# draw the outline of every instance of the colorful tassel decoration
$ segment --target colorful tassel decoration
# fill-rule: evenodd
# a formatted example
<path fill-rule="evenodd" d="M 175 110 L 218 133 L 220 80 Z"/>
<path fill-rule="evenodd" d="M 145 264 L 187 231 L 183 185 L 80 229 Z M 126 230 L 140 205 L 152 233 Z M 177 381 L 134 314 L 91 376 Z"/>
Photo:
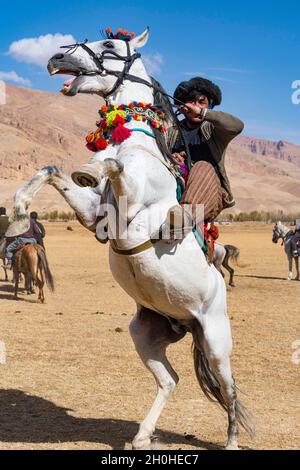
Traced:
<path fill-rule="evenodd" d="M 111 141 L 116 144 L 121 143 L 127 139 L 131 136 L 132 132 L 131 130 L 123 126 L 120 122 L 114 130 L 111 136 Z"/>

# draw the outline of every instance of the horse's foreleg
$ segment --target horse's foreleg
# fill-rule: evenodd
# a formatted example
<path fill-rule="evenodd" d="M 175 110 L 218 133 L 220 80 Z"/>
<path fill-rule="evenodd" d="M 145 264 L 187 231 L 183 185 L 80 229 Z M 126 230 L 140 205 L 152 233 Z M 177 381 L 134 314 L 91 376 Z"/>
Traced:
<path fill-rule="evenodd" d="M 61 194 L 77 215 L 81 223 L 89 229 L 93 229 L 97 220 L 97 213 L 100 203 L 100 196 L 93 188 L 82 188 L 76 185 L 69 176 L 65 175 L 56 166 L 48 166 L 38 171 L 35 176 L 16 192 L 14 199 L 14 206 L 9 229 L 12 233 L 23 233 L 29 228 L 29 218 L 27 210 L 36 194 L 47 184 L 51 185 Z"/>
<path fill-rule="evenodd" d="M 95 226 L 97 222 L 98 212 L 100 205 L 100 200 L 101 196 L 95 190 L 90 187 L 81 187 L 74 183 L 70 177 L 59 171 L 51 173 L 48 183 L 54 187 L 62 196 L 75 212 L 80 222 L 87 228 L 91 230 L 95 230 Z"/>
<path fill-rule="evenodd" d="M 5 276 L 5 282 L 8 282 L 8 276 L 7 271 L 8 269 L 5 265 L 6 261 L 4 258 L 2 268 L 3 268 Z"/>
<path fill-rule="evenodd" d="M 51 167 L 47 167 L 40 170 L 36 173 L 34 177 L 30 180 L 15 193 L 14 198 L 14 204 L 12 213 L 10 219 L 10 223 L 9 227 L 7 231 L 7 236 L 14 236 L 17 234 L 23 233 L 27 231 L 30 224 L 29 220 L 29 216 L 27 212 L 30 205 L 34 197 L 42 188 L 46 184 L 47 184 L 52 173 L 59 170 L 55 166 Z"/>
<path fill-rule="evenodd" d="M 137 351 L 142 361 L 154 376 L 157 384 L 157 394 L 153 404 L 148 414 L 141 424 L 138 432 L 133 441 L 133 449 L 151 449 L 151 438 L 155 430 L 157 421 L 170 395 L 174 390 L 179 380 L 177 375 L 166 358 L 166 348 L 169 344 L 180 340 L 183 336 L 176 334 L 172 329 L 167 319 L 148 309 L 141 308 L 130 324 L 130 332 Z"/>
<path fill-rule="evenodd" d="M 142 173 L 138 179 L 131 176 L 130 171 L 130 165 L 126 165 L 126 172 L 124 169 L 124 164 L 120 161 L 114 158 L 106 158 L 101 160 L 94 160 L 90 163 L 84 165 L 72 174 L 72 178 L 80 187 L 96 187 L 103 178 L 108 178 L 110 181 L 114 196 L 121 213 L 126 215 L 126 219 L 132 220 L 139 211 L 144 207 L 145 193 L 145 177 Z"/>
<path fill-rule="evenodd" d="M 123 163 L 115 159 L 109 158 L 104 161 L 105 169 L 105 174 L 111 182 L 112 189 L 118 206 L 124 202 L 127 206 L 123 208 L 127 213 L 127 219 L 132 220 L 143 205 L 143 202 L 145 197 L 144 190 L 143 177 L 141 174 L 138 180 L 133 178 L 128 172 L 128 170 L 124 171 Z"/>

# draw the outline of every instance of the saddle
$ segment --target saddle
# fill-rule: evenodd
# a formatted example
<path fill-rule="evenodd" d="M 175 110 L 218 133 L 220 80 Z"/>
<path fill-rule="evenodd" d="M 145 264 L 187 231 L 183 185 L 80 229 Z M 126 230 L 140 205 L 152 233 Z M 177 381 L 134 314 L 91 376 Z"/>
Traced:
<path fill-rule="evenodd" d="M 16 249 L 14 251 L 14 255 L 16 254 L 26 246 L 29 245 L 33 244 L 31 243 L 26 243 L 18 245 Z"/>

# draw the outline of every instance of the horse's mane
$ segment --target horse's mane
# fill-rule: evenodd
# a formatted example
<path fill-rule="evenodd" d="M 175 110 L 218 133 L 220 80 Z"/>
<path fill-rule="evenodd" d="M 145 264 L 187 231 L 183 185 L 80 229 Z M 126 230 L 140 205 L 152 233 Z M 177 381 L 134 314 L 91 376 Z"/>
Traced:
<path fill-rule="evenodd" d="M 173 147 L 175 143 L 177 137 L 179 134 L 184 144 L 187 162 L 188 169 L 191 165 L 191 158 L 189 148 L 181 128 L 180 123 L 174 111 L 171 103 L 167 94 L 162 86 L 157 80 L 150 76 L 153 87 L 154 93 L 153 92 L 154 101 L 154 105 L 161 107 L 166 114 L 166 122 L 167 132 L 164 134 L 154 128 L 154 132 L 156 139 L 157 144 L 161 152 L 166 160 L 170 160 L 171 158 Z"/>
<path fill-rule="evenodd" d="M 153 87 L 153 91 L 154 105 L 160 107 L 166 114 L 166 120 L 167 134 L 162 134 L 158 129 L 154 129 L 156 140 L 158 146 L 165 159 L 169 160 L 171 157 L 172 149 L 170 145 L 170 141 L 168 138 L 168 129 L 174 128 L 178 125 L 178 121 L 176 115 L 173 110 L 171 103 L 163 87 L 157 80 L 150 76 Z"/>

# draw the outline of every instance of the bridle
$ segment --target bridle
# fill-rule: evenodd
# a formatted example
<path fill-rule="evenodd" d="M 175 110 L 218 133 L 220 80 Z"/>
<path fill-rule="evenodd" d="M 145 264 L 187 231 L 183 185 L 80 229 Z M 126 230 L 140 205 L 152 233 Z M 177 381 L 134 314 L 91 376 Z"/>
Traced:
<path fill-rule="evenodd" d="M 117 76 L 117 81 L 111 90 L 103 96 L 106 98 L 114 93 L 125 80 L 129 80 L 129 81 L 143 84 L 155 90 L 156 86 L 150 82 L 139 77 L 129 73 L 129 71 L 136 59 L 141 58 L 141 54 L 136 52 L 132 56 L 130 50 L 129 41 L 125 41 L 127 51 L 127 55 L 123 56 L 112 50 L 107 49 L 100 53 L 96 53 L 87 46 L 88 41 L 87 38 L 84 42 L 72 44 L 72 45 L 61 46 L 62 49 L 68 49 L 66 53 L 72 54 L 80 47 L 86 51 L 93 60 L 97 68 L 95 71 L 84 71 L 85 75 L 98 75 L 102 76 L 109 75 Z M 104 60 L 120 60 L 124 62 L 124 66 L 122 71 L 115 71 L 104 68 Z M 170 95 L 160 90 L 161 93 L 182 105 L 186 104 Z M 82 71 L 80 71 L 80 75 L 83 75 Z"/>
<path fill-rule="evenodd" d="M 101 75 L 99 76 L 111 75 L 116 76 L 117 80 L 112 89 L 103 96 L 105 100 L 119 88 L 125 80 L 127 80 L 145 85 L 149 87 L 174 101 L 173 107 L 179 108 L 186 103 L 175 98 L 156 86 L 155 83 L 149 82 L 137 76 L 130 74 L 129 71 L 136 59 L 140 58 L 141 54 L 135 52 L 132 56 L 130 50 L 129 41 L 125 41 L 127 51 L 127 55 L 123 56 L 112 50 L 106 49 L 100 53 L 96 53 L 87 46 L 88 40 L 87 38 L 84 42 L 72 44 L 72 45 L 61 46 L 62 49 L 67 49 L 66 53 L 72 54 L 80 47 L 89 54 L 96 66 L 96 70 L 90 71 L 80 70 L 79 75 Z M 105 68 L 104 64 L 104 60 L 119 60 L 124 62 L 124 66 L 122 71 L 115 71 Z M 186 150 L 188 168 L 191 169 L 191 156 L 186 139 L 179 124 L 176 119 L 175 123 L 182 139 Z M 178 105 L 175 104 L 176 101 Z"/>

